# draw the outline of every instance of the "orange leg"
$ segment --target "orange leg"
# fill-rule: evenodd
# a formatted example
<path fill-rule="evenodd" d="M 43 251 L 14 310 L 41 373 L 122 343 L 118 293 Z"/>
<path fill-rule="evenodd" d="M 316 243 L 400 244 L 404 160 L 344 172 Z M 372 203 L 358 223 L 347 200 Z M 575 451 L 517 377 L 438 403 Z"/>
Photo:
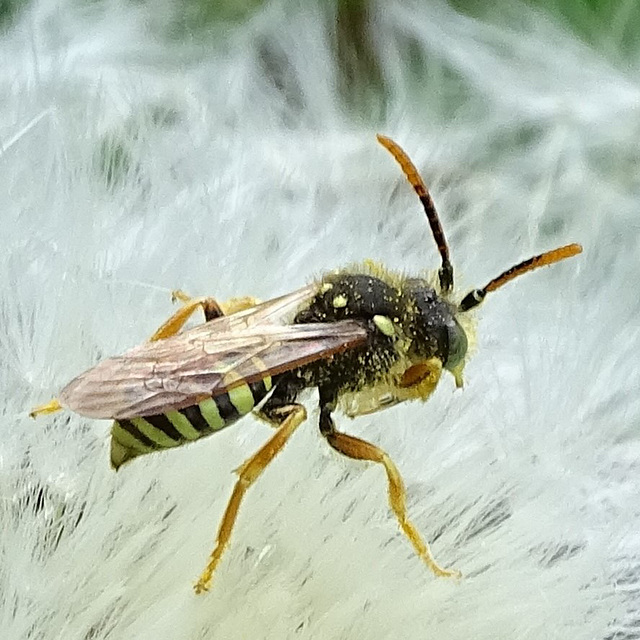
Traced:
<path fill-rule="evenodd" d="M 55 398 L 49 402 L 45 404 L 37 406 L 30 411 L 29 415 L 31 418 L 35 418 L 39 415 L 43 415 L 53 413 L 58 411 L 63 408 L 60 404 L 58 400 Z"/>
<path fill-rule="evenodd" d="M 237 470 L 238 477 L 218 530 L 215 547 L 207 565 L 194 587 L 195 592 L 199 594 L 209 589 L 214 572 L 229 542 L 242 500 L 248 488 L 257 480 L 268 465 L 282 449 L 288 440 L 298 427 L 306 418 L 306 411 L 303 406 L 294 404 L 283 407 L 279 410 L 282 422 L 277 432 L 251 457 L 242 464 Z"/>
<path fill-rule="evenodd" d="M 150 339 L 151 342 L 167 338 L 177 334 L 184 325 L 197 309 L 202 308 L 208 321 L 223 315 L 223 311 L 214 298 L 190 298 L 181 292 L 177 291 L 172 293 L 172 301 L 179 300 L 185 304 L 175 313 L 154 333 Z"/>
<path fill-rule="evenodd" d="M 172 294 L 172 300 L 182 302 L 183 306 L 166 321 L 151 337 L 149 341 L 155 341 L 173 336 L 179 332 L 188 320 L 199 307 L 203 309 L 206 321 L 209 321 L 224 315 L 229 315 L 256 305 L 258 301 L 252 297 L 233 298 L 224 303 L 218 303 L 214 298 L 208 297 L 192 298 L 180 290 L 175 290 Z"/>
<path fill-rule="evenodd" d="M 323 433 L 331 447 L 340 453 L 352 459 L 369 461 L 382 464 L 386 471 L 388 482 L 389 502 L 401 528 L 412 544 L 417 554 L 436 576 L 460 578 L 460 571 L 444 569 L 434 559 L 429 546 L 422 538 L 416 528 L 408 518 L 406 503 L 406 490 L 401 476 L 397 468 L 386 452 L 374 445 L 361 439 L 332 430 Z"/>

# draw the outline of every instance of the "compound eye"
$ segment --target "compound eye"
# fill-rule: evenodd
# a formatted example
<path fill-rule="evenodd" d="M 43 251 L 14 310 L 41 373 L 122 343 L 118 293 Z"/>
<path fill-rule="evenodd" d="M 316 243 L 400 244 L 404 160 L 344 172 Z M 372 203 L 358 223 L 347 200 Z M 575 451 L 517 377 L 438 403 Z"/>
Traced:
<path fill-rule="evenodd" d="M 448 342 L 448 352 L 447 359 L 445 363 L 445 367 L 450 370 L 455 368 L 462 363 L 466 355 L 468 347 L 468 340 L 466 334 L 458 322 L 454 319 L 452 324 L 447 324 Z"/>

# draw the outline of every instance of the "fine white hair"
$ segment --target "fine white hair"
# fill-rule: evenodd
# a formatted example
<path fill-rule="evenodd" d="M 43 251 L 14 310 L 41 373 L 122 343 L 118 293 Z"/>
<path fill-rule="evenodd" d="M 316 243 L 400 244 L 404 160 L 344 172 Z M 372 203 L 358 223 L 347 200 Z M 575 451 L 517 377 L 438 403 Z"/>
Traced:
<path fill-rule="evenodd" d="M 625 639 L 637 638 L 640 540 L 638 311 L 640 70 L 636 62 L 587 46 L 544 14 L 521 6 L 494 22 L 464 16 L 440 2 L 373 1 L 365 20 L 369 81 L 346 77 L 336 56 L 336 15 L 322 2 L 269 1 L 235 25 L 226 24 L 189 40 L 169 36 L 169 4 L 51 2 L 36 0 L 15 16 L 0 38 L 0 235 L 0 389 L 0 630 L 4 640 L 324 638 Z M 439 266 L 439 259 L 419 202 L 391 156 L 375 142 L 378 130 L 404 146 L 432 191 L 449 242 L 461 294 L 524 258 L 572 241 L 584 244 L 583 255 L 529 275 L 488 296 L 478 311 L 478 345 L 466 369 L 463 391 L 446 374 L 428 404 L 408 404 L 352 421 L 336 413 L 337 428 L 369 440 L 386 449 L 406 479 L 409 513 L 441 564 L 462 570 L 461 581 L 435 579 L 415 555 L 388 508 L 384 471 L 332 453 L 317 430 L 316 394 L 304 395 L 310 417 L 249 493 L 209 594 L 195 597 L 191 587 L 207 560 L 238 467 L 273 431 L 252 417 L 194 445 L 141 458 L 114 473 L 108 465 L 108 423 L 62 413 L 30 421 L 27 410 L 50 399 L 73 377 L 103 358 L 145 341 L 172 312 L 170 291 L 180 288 L 194 295 L 271 297 L 291 291 L 330 269 L 369 257 L 411 274 Z"/>

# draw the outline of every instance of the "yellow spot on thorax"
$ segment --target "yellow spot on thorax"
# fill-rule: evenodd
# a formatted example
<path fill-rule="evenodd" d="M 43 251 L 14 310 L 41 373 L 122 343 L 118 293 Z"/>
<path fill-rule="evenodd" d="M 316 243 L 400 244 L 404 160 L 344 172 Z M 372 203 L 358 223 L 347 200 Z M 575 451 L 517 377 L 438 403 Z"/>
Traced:
<path fill-rule="evenodd" d="M 332 302 L 333 307 L 337 309 L 346 307 L 348 302 L 347 298 L 343 295 L 339 295 L 335 297 L 334 298 Z"/>
<path fill-rule="evenodd" d="M 373 317 L 373 321 L 376 326 L 381 332 L 389 337 L 393 337 L 395 334 L 395 328 L 394 324 L 392 320 L 386 316 L 380 315 L 376 315 Z"/>

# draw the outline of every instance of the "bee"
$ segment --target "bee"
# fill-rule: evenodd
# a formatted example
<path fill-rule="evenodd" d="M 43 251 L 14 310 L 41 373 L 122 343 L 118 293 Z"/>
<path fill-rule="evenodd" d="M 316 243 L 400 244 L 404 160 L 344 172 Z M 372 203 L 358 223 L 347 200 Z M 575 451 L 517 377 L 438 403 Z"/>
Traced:
<path fill-rule="evenodd" d="M 473 326 L 469 312 L 482 302 L 487 294 L 529 271 L 581 253 L 579 244 L 569 244 L 518 263 L 482 287 L 457 298 L 453 293 L 454 273 L 445 236 L 429 191 L 407 154 L 392 139 L 379 135 L 376 139 L 393 155 L 421 201 L 442 261 L 435 278 L 408 277 L 371 262 L 328 273 L 315 282 L 289 294 L 261 303 L 251 298 L 237 298 L 222 304 L 211 298 L 190 298 L 180 291 L 175 294 L 183 306 L 154 333 L 149 342 L 104 361 L 73 379 L 53 401 L 32 410 L 31 417 L 65 408 L 92 419 L 112 419 L 110 451 L 112 468 L 116 469 L 140 456 L 186 444 L 220 431 L 252 412 L 276 428 L 272 436 L 236 470 L 238 476 L 217 532 L 215 547 L 195 587 L 196 594 L 208 590 L 215 570 L 227 548 L 243 497 L 306 419 L 306 408 L 297 401 L 302 391 L 316 387 L 319 399 L 319 431 L 332 449 L 351 459 L 378 463 L 386 471 L 390 508 L 416 553 L 436 576 L 455 577 L 459 572 L 441 567 L 407 514 L 405 485 L 395 464 L 382 448 L 336 429 L 333 414 L 338 409 L 350 417 L 376 412 L 408 400 L 427 401 L 446 370 L 461 387 Z M 186 322 L 198 308 L 204 311 L 205 323 L 181 332 Z"/>

